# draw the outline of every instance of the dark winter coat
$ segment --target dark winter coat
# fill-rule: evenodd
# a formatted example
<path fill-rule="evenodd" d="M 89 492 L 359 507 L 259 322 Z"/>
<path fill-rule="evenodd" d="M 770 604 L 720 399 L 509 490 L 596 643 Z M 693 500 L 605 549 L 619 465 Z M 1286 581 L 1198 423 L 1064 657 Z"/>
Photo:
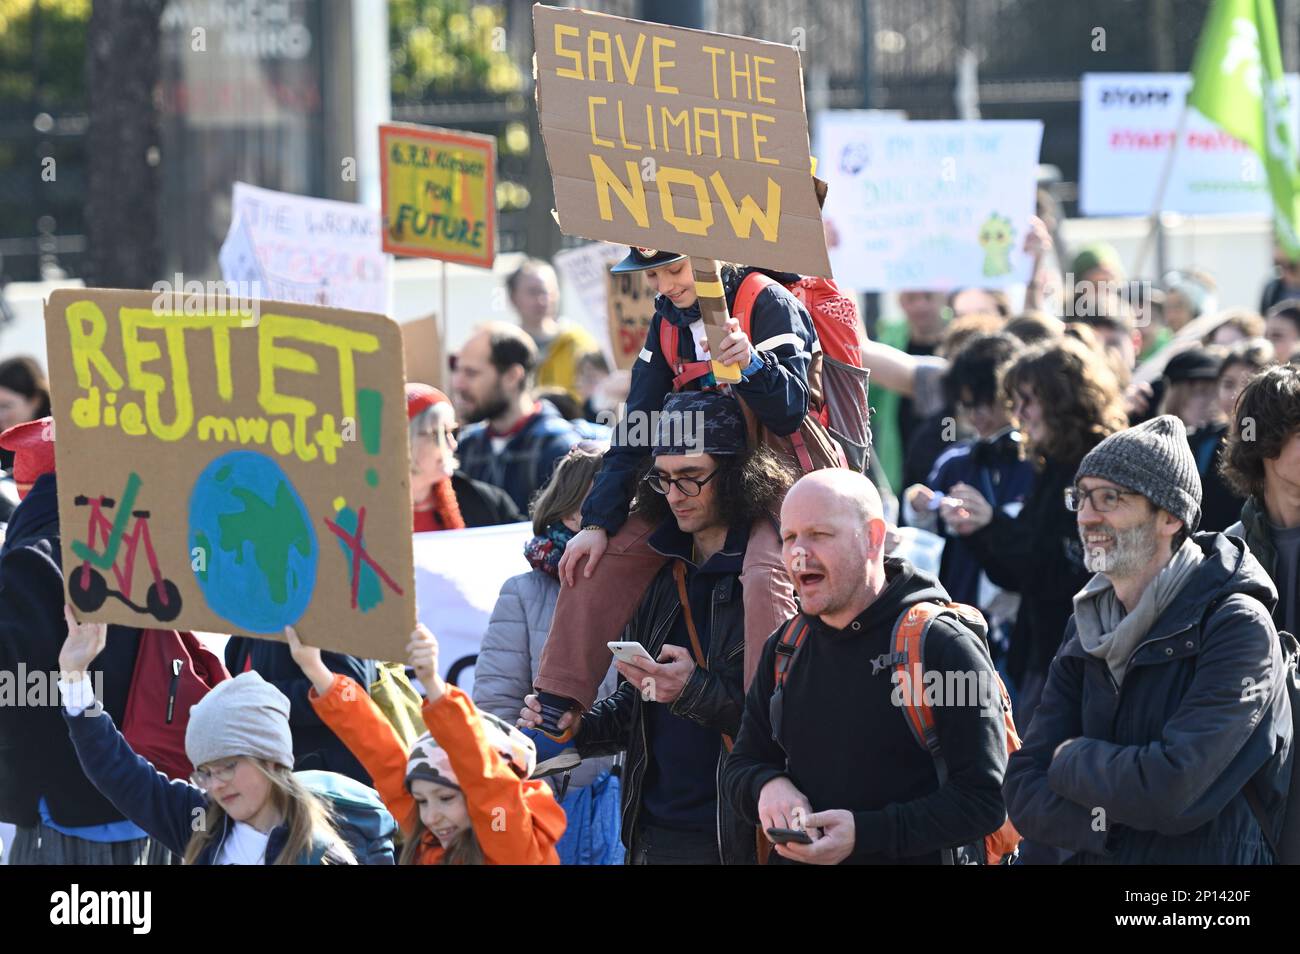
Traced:
<path fill-rule="evenodd" d="M 581 440 L 581 435 L 549 402 L 541 401 L 539 412 L 532 417 L 519 432 L 510 436 L 500 454 L 493 452 L 491 434 L 485 421 L 462 430 L 457 449 L 460 470 L 465 476 L 500 488 L 508 494 L 521 514 L 526 514 L 533 495 L 550 480 L 556 462 Z"/>
<path fill-rule="evenodd" d="M 479 480 L 475 480 L 458 472 L 452 475 L 451 479 L 460 512 L 467 528 L 491 526 L 520 522 L 526 519 L 521 513 L 508 493 L 497 487 Z"/>
<path fill-rule="evenodd" d="M 81 827 L 122 821 L 122 815 L 106 800 L 84 775 L 61 718 L 57 687 L 58 657 L 67 634 L 56 477 L 51 474 L 40 477 L 13 515 L 0 556 L 0 672 L 15 677 L 14 689 L 21 694 L 31 688 L 30 675 L 40 673 L 47 699 L 25 699 L 29 704 L 0 703 L 0 821 L 28 827 L 37 823 L 39 798 L 44 795 L 53 821 L 63 826 Z M 93 671 L 102 675 L 103 705 L 116 721 L 122 720 L 138 651 L 139 629 L 110 625 L 105 649 L 94 662 Z M 18 682 L 17 676 L 24 671 L 29 678 Z"/>
<path fill-rule="evenodd" d="M 782 691 L 780 727 L 774 729 L 771 712 L 779 631 L 769 639 L 747 696 L 740 735 L 722 776 L 727 798 L 745 820 L 758 824 L 757 803 L 764 785 L 783 774 L 807 797 L 814 812 L 841 809 L 853 812 L 856 844 L 844 864 L 940 864 L 943 850 L 975 843 L 1001 826 L 1006 817 L 1000 791 L 1007 760 L 1004 727 L 992 664 L 978 637 L 948 615 L 932 621 L 924 643 L 924 672 L 972 674 L 990 690 L 952 698 L 932 707 L 949 777 L 941 786 L 932 755 L 915 740 L 897 700 L 893 666 L 877 664 L 892 651 L 892 635 L 898 619 L 916 602 L 947 602 L 949 597 L 937 581 L 901 560 L 886 560 L 887 587 L 853 622 L 837 630 L 814 618 Z M 773 853 L 769 863 L 785 862 Z"/>
<path fill-rule="evenodd" d="M 750 327 L 752 344 L 763 361 L 763 367 L 732 387 L 759 420 L 775 434 L 784 436 L 794 433 L 803 422 L 809 406 L 808 371 L 817 337 L 810 315 L 793 295 L 778 283 L 763 290 L 754 299 Z M 662 409 L 666 396 L 673 392 L 674 372 L 660 350 L 660 324 L 667 321 L 678 327 L 678 355 L 688 361 L 696 360 L 692 323 L 701 320 L 698 303 L 682 311 L 663 295 L 656 297 L 656 308 L 642 352 L 633 366 L 626 413 L 648 414 Z M 651 447 L 625 444 L 624 437 L 650 431 L 631 424 L 625 436 L 617 428 L 583 507 L 582 526 L 599 525 L 612 536 L 625 523 L 640 463 L 651 452 Z M 758 269 L 747 268 L 725 274 L 724 283 L 728 308 L 734 307 L 735 296 L 744 277 Z M 779 282 L 797 280 L 797 275 L 769 272 Z M 691 390 L 701 389 L 698 378 L 685 386 Z"/>
<path fill-rule="evenodd" d="M 716 820 L 720 857 L 723 864 L 753 864 L 756 848 L 754 829 L 743 822 L 723 794 L 720 783 L 729 757 L 720 737 L 724 734 L 734 739 L 739 729 L 744 702 L 744 611 L 740 574 L 745 546 L 734 546 L 747 535 L 733 528 L 723 549 L 705 565 L 729 559 L 732 572 L 714 575 L 708 613 L 692 613 L 702 643 L 706 643 L 707 669 L 697 667 L 674 702 L 668 705 L 670 713 L 719 734 L 718 763 L 712 782 L 718 786 Z M 636 855 L 636 836 L 644 786 L 652 761 L 649 706 L 662 704 L 644 699 L 641 688 L 621 678 L 617 689 L 582 716 L 581 728 L 574 742 L 583 758 L 627 753 L 622 779 L 622 835 L 628 863 Z M 656 659 L 676 626 L 684 628 L 682 606 L 669 560 L 655 578 L 621 639 L 638 642 Z M 649 542 L 665 556 L 690 555 L 690 537 L 680 533 L 670 517 L 671 529 L 659 528 Z M 664 539 L 685 537 L 685 548 L 664 546 Z"/>
<path fill-rule="evenodd" d="M 1004 790 L 1010 818 L 1024 837 L 1073 852 L 1070 862 L 1082 864 L 1268 864 L 1273 856 L 1244 790 L 1253 786 L 1276 833 L 1280 825 L 1289 787 L 1292 728 L 1289 700 L 1282 688 L 1282 652 L 1270 615 L 1276 592 L 1266 573 L 1240 540 L 1221 534 L 1198 534 L 1193 538 L 1206 557 L 1136 649 L 1118 691 L 1107 664 L 1082 649 L 1072 618 L 1065 643 L 1051 667 L 1042 698 L 1021 749 L 1010 758 Z M 1058 745 L 1076 739 L 1054 757 Z"/>

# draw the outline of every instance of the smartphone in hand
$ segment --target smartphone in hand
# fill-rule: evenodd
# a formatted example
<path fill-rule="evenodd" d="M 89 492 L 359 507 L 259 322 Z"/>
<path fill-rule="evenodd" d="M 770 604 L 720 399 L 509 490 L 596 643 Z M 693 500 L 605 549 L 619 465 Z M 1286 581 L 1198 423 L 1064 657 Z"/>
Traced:
<path fill-rule="evenodd" d="M 654 664 L 658 663 L 638 641 L 611 641 L 606 644 L 616 659 L 623 662 L 636 665 L 648 662 Z"/>
<path fill-rule="evenodd" d="M 801 830 L 771 827 L 766 829 L 766 835 L 773 844 L 786 844 L 793 843 L 806 845 L 812 844 L 812 840 L 806 831 Z"/>

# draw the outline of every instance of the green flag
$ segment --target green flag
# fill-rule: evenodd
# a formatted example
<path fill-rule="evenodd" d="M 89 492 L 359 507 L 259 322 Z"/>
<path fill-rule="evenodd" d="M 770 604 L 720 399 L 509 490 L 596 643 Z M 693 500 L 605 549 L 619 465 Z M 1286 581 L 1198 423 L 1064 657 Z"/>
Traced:
<path fill-rule="evenodd" d="M 1214 0 L 1203 29 L 1193 66 L 1193 84 L 1187 103 L 1256 152 L 1264 165 L 1275 212 L 1275 225 L 1278 241 L 1292 258 L 1300 259 L 1296 197 L 1300 189 L 1295 130 L 1291 129 L 1287 90 L 1283 70 L 1273 0 Z"/>

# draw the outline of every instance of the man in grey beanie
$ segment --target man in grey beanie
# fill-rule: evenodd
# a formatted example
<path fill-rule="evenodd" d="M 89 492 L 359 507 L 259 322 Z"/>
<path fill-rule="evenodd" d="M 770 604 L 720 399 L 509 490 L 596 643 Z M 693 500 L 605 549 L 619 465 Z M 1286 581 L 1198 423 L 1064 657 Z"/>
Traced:
<path fill-rule="evenodd" d="M 1004 789 L 1009 815 L 1024 837 L 1065 850 L 1078 863 L 1129 864 L 1272 864 L 1289 786 L 1290 714 L 1280 642 L 1269 614 L 1277 595 L 1267 575 L 1240 539 L 1216 533 L 1194 534 L 1200 519 L 1201 487 L 1182 421 L 1166 414 L 1106 438 L 1084 458 L 1063 503 L 1076 514 L 1087 567 L 1096 574 L 1080 593 L 1023 747 L 1010 758 Z"/>

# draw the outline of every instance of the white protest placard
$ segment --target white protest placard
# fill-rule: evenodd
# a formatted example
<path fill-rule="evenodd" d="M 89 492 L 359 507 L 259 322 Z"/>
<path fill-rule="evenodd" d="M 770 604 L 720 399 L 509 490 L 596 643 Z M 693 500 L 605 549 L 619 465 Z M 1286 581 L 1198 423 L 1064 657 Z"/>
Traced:
<path fill-rule="evenodd" d="M 1022 251 L 1029 220 L 1035 209 L 1036 172 L 1043 125 L 1036 121 L 922 121 L 888 122 L 832 110 L 821 113 L 817 130 L 818 174 L 830 183 L 829 199 L 823 213 L 831 240 L 830 257 L 836 281 L 857 291 L 946 290 L 961 287 L 1002 288 L 1029 280 L 1032 262 Z"/>
<path fill-rule="evenodd" d="M 628 247 L 611 243 L 595 242 L 557 252 L 552 261 L 567 294 L 577 299 L 582 304 L 581 315 L 574 316 L 600 344 L 607 357 L 612 360 L 614 356 L 609 333 L 607 314 L 607 271 L 609 266 L 618 262 L 628 254 Z"/>
<path fill-rule="evenodd" d="M 418 533 L 413 534 L 417 618 L 439 639 L 439 663 L 444 678 L 472 694 L 474 663 L 502 586 L 509 578 L 531 569 L 523 555 L 524 544 L 532 537 L 531 523 L 524 522 L 499 526 Z"/>
<path fill-rule="evenodd" d="M 1081 93 L 1080 208 L 1084 215 L 1149 215 L 1177 128 L 1180 114 L 1192 81 L 1186 73 L 1084 73 Z M 1265 172 L 1256 154 L 1194 109 L 1190 108 L 1162 202 L 1162 210 L 1184 214 L 1271 214 L 1271 204 Z M 1292 128 L 1300 122 L 1300 76 L 1287 75 Z"/>
<path fill-rule="evenodd" d="M 385 314 L 388 310 L 388 258 L 381 249 L 381 220 L 378 212 L 357 204 L 293 195 L 236 182 L 233 190 L 231 226 L 219 256 L 224 280 L 237 283 L 261 282 L 261 294 L 253 297 L 321 305 Z"/>

